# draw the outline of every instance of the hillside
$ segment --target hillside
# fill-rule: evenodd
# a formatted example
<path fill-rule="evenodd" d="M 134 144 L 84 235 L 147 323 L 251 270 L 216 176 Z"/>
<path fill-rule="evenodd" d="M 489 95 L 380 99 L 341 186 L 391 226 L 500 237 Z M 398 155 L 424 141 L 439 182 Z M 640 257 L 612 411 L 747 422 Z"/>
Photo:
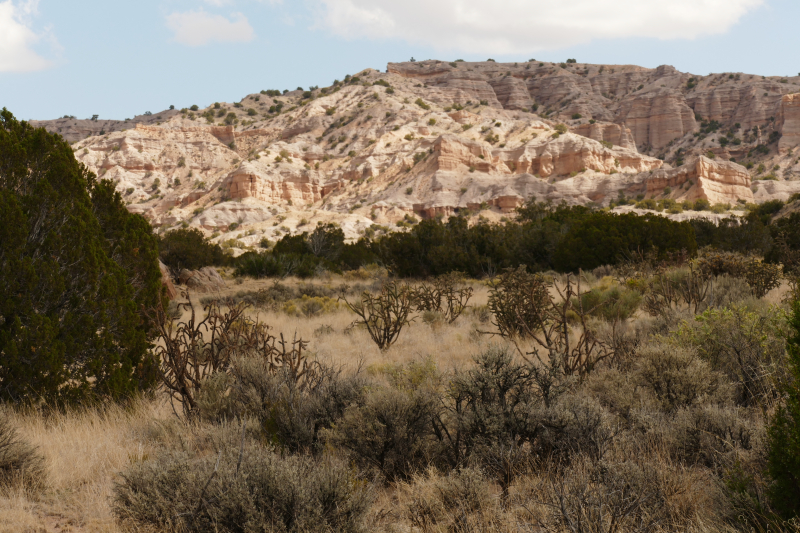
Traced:
<path fill-rule="evenodd" d="M 336 221 L 351 239 L 377 224 L 386 228 L 412 215 L 418 218 L 469 212 L 497 220 L 529 198 L 606 205 L 622 197 L 685 200 L 707 199 L 710 204 L 741 204 L 786 198 L 800 191 L 800 153 L 800 77 L 786 78 L 730 73 L 700 76 L 679 72 L 673 68 L 530 62 L 520 63 L 422 61 L 389 64 L 386 74 L 369 69 L 326 88 L 285 92 L 261 91 L 236 102 L 161 112 L 124 121 L 96 121 L 67 118 L 35 123 L 70 139 L 78 159 L 101 176 L 113 180 L 133 211 L 144 214 L 160 229 L 186 224 L 213 234 L 215 239 L 239 248 L 299 231 L 319 221 Z"/>

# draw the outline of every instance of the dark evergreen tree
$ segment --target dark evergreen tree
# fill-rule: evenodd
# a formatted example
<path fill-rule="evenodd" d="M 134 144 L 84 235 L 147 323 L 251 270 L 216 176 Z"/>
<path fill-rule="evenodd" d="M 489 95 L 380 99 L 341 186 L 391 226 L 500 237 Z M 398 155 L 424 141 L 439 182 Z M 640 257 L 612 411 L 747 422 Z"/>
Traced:
<path fill-rule="evenodd" d="M 18 121 L 5 108 L 0 114 L 0 397 L 14 401 L 36 401 L 71 402 L 103 397 L 120 398 L 154 382 L 153 362 L 149 354 L 148 328 L 143 318 L 142 307 L 157 305 L 161 296 L 156 243 L 148 223 L 143 218 L 128 213 L 109 182 L 100 182 L 76 161 L 69 145 L 59 136 Z"/>
<path fill-rule="evenodd" d="M 694 231 L 691 225 L 685 222 L 677 222 L 655 215 L 618 214 L 598 212 L 586 217 L 574 225 L 559 243 L 555 256 L 556 270 L 573 272 L 579 269 L 589 270 L 604 265 L 613 265 L 632 253 L 655 250 L 660 257 L 665 257 L 667 253 L 684 251 L 691 255 L 696 254 L 697 248 Z"/>
<path fill-rule="evenodd" d="M 212 243 L 205 238 L 202 232 L 195 228 L 180 228 L 166 233 L 160 240 L 160 260 L 171 269 L 174 275 L 179 274 L 182 269 L 195 270 L 207 266 L 224 266 L 229 262 L 229 258 L 218 244 Z"/>
<path fill-rule="evenodd" d="M 800 517 L 800 301 L 795 301 L 789 323 L 790 327 L 790 336 L 787 343 L 788 360 L 791 378 L 784 388 L 784 403 L 779 406 L 768 430 L 769 446 L 768 473 L 773 482 L 770 491 L 770 499 L 775 510 L 786 519 Z"/>

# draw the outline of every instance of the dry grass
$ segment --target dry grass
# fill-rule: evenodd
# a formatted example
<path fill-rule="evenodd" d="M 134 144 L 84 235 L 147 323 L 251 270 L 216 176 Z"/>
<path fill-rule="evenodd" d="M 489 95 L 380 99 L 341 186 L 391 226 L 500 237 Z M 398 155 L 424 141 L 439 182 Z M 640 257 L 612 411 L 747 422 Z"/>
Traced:
<path fill-rule="evenodd" d="M 127 408 L 113 405 L 98 409 L 80 410 L 46 415 L 38 412 L 8 412 L 11 422 L 25 439 L 37 447 L 47 460 L 47 489 L 41 494 L 28 494 L 18 490 L 0 496 L 0 532 L 78 531 L 83 532 L 119 532 L 110 507 L 110 498 L 115 476 L 132 462 L 142 460 L 151 449 L 151 445 L 142 439 L 140 430 L 153 420 L 173 416 L 163 401 L 148 401 L 142 400 Z"/>
<path fill-rule="evenodd" d="M 9 420 L 24 438 L 39 449 L 46 459 L 48 475 L 44 492 L 32 495 L 20 489 L 0 493 L 0 532 L 121 532 L 111 509 L 112 489 L 118 474 L 132 463 L 154 455 L 159 447 L 172 446 L 152 431 L 154 421 L 168 421 L 179 440 L 189 429 L 176 421 L 169 405 L 161 399 L 139 401 L 129 407 L 109 406 L 102 408 L 45 414 L 35 411 L 8 411 Z M 384 352 L 379 351 L 365 330 L 348 328 L 356 317 L 342 306 L 334 312 L 311 317 L 296 317 L 273 311 L 251 312 L 278 332 L 291 336 L 294 332 L 310 342 L 310 349 L 320 360 L 352 371 L 359 367 L 379 370 L 387 365 L 431 359 L 444 371 L 470 364 L 473 357 L 498 340 L 477 332 L 492 329 L 491 323 L 482 323 L 469 308 L 454 324 L 426 324 L 419 317 L 401 333 L 397 343 Z M 402 485 L 379 489 L 371 512 L 373 531 L 425 531 L 421 527 L 413 530 L 415 507 L 427 503 L 435 507 L 447 482 L 440 473 L 427 472 Z M 543 500 L 542 489 L 549 482 L 544 473 L 541 478 L 523 477 L 511 489 L 510 495 L 513 506 L 500 505 L 499 488 L 489 482 L 476 514 L 469 519 L 471 531 L 518 531 L 521 521 L 530 524 L 531 514 L 545 514 L 546 509 L 521 502 L 533 493 Z M 663 471 L 665 482 L 682 486 L 667 503 L 675 513 L 694 514 L 698 523 L 704 519 L 703 506 L 713 506 L 715 484 L 699 471 Z M 241 284 L 232 283 L 220 296 L 232 296 L 241 291 L 255 291 L 272 286 L 272 281 L 247 280 Z M 474 281 L 475 294 L 470 305 L 484 306 L 489 298 L 486 284 Z M 437 526 L 427 531 L 446 531 L 460 518 L 443 514 Z M 767 302 L 778 303 L 787 289 L 785 285 L 766 296 Z M 337 287 L 343 280 L 338 278 L 312 282 Z M 285 284 L 294 285 L 309 282 L 286 279 Z M 694 531 L 705 530 L 700 523 Z"/>

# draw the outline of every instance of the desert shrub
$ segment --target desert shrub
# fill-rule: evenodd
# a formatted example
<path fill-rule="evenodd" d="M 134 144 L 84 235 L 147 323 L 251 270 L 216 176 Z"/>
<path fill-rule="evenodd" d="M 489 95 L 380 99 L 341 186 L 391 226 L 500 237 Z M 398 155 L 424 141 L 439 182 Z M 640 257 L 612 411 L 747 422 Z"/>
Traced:
<path fill-rule="evenodd" d="M 59 136 L 17 121 L 9 111 L 0 111 L 0 251 L 0 355 L 0 397 L 15 402 L 83 402 L 105 397 L 121 398 L 156 383 L 155 365 L 148 353 L 151 325 L 142 315 L 140 310 L 160 303 L 162 292 L 157 258 L 158 246 L 150 224 L 143 217 L 129 213 L 113 182 L 98 179 L 76 161 L 70 145 Z"/>
<path fill-rule="evenodd" d="M 744 277 L 745 265 L 748 258 L 739 253 L 714 250 L 704 250 L 695 261 L 695 265 L 702 274 L 707 277 L 725 275 L 736 277 Z"/>
<path fill-rule="evenodd" d="M 431 419 L 435 416 L 439 402 L 438 397 L 425 387 L 410 391 L 393 388 L 381 387 L 367 395 L 362 405 L 349 407 L 329 435 L 329 442 L 349 451 L 362 465 L 376 469 L 389 482 L 408 477 L 427 466 L 429 449 L 432 439 Z"/>
<path fill-rule="evenodd" d="M 490 483 L 479 469 L 465 467 L 454 470 L 445 476 L 437 475 L 434 471 L 430 471 L 424 476 L 417 476 L 412 483 L 403 487 L 413 496 L 406 507 L 406 513 L 412 525 L 423 531 L 437 530 L 458 533 L 483 530 L 491 524 L 498 510 L 498 501 L 492 496 Z"/>
<path fill-rule="evenodd" d="M 759 259 L 752 258 L 746 263 L 744 276 L 747 283 L 750 287 L 755 298 L 764 298 L 768 292 L 780 286 L 780 283 L 783 277 L 782 266 L 764 262 Z"/>
<path fill-rule="evenodd" d="M 620 426 L 606 408 L 589 396 L 580 392 L 570 394 L 563 394 L 553 406 L 544 424 L 549 426 L 548 431 L 543 432 L 538 444 L 538 453 L 548 458 L 548 462 L 555 464 L 566 464 L 579 456 L 588 457 L 596 461 L 602 460 L 610 450 L 620 431 Z"/>
<path fill-rule="evenodd" d="M 325 447 L 321 432 L 332 427 L 341 418 L 348 407 L 363 404 L 367 383 L 359 374 L 344 377 L 327 368 L 318 374 L 315 381 L 304 386 L 288 371 L 275 371 L 267 361 L 258 358 L 238 357 L 232 361 L 230 373 L 212 377 L 202 389 L 198 397 L 201 417 L 214 421 L 229 420 L 240 417 L 256 419 L 265 438 L 276 445 L 294 452 L 321 453 Z"/>
<path fill-rule="evenodd" d="M 162 384 L 169 395 L 182 406 L 186 416 L 194 415 L 198 408 L 196 399 L 207 378 L 229 370 L 232 358 L 238 356 L 255 357 L 265 362 L 272 373 L 285 372 L 302 388 L 314 385 L 324 372 L 324 368 L 315 360 L 309 359 L 306 351 L 308 343 L 295 335 L 291 341 L 285 340 L 282 333 L 279 339 L 271 334 L 268 326 L 246 316 L 247 303 L 241 302 L 223 312 L 218 301 L 214 300 L 204 305 L 202 315 L 198 316 L 197 311 L 187 292 L 185 296 L 187 300 L 177 306 L 182 311 L 189 311 L 189 318 L 176 323 L 161 306 L 156 309 L 152 318 L 158 332 L 158 341 L 154 351 L 160 362 L 160 375 Z"/>
<path fill-rule="evenodd" d="M 743 305 L 734 305 L 724 309 L 710 309 L 697 316 L 694 323 L 686 323 L 673 334 L 676 341 L 685 345 L 695 347 L 702 358 L 710 364 L 711 368 L 726 375 L 736 388 L 736 402 L 741 405 L 769 405 L 775 400 L 776 386 L 786 378 L 784 369 L 786 354 L 785 344 L 786 332 L 786 322 L 782 310 L 772 307 L 748 308 Z"/>
<path fill-rule="evenodd" d="M 337 300 L 327 297 L 311 297 L 307 295 L 303 295 L 300 299 L 288 301 L 284 304 L 283 311 L 290 316 L 298 316 L 311 317 L 334 312 L 339 308 L 339 304 Z"/>
<path fill-rule="evenodd" d="M 181 228 L 168 232 L 160 238 L 159 247 L 159 256 L 162 262 L 173 270 L 176 276 L 182 269 L 195 270 L 207 266 L 224 266 L 228 261 L 228 257 L 219 245 L 208 241 L 198 229 Z"/>
<path fill-rule="evenodd" d="M 594 309 L 588 309 L 583 306 L 585 295 L 581 288 L 581 281 L 568 274 L 562 284 L 556 281 L 547 282 L 541 274 L 529 275 L 522 266 L 515 270 L 508 269 L 491 284 L 488 304 L 495 317 L 495 324 L 501 336 L 512 341 L 519 337 L 535 341 L 533 351 L 523 354 L 519 346 L 515 344 L 520 354 L 529 359 L 558 368 L 567 376 L 578 374 L 583 376 L 591 372 L 599 362 L 615 357 L 615 344 L 602 341 L 595 333 L 594 325 L 590 323 L 590 314 Z M 620 321 L 618 316 L 613 320 Z M 617 311 L 622 312 L 620 306 Z"/>
<path fill-rule="evenodd" d="M 724 382 L 721 375 L 711 369 L 709 364 L 700 358 L 694 349 L 658 344 L 650 344 L 641 350 L 638 358 L 636 372 L 637 377 L 646 388 L 650 390 L 661 403 L 665 410 L 671 411 L 705 402 L 716 394 Z"/>
<path fill-rule="evenodd" d="M 736 252 L 716 251 L 705 251 L 695 262 L 696 266 L 705 277 L 724 275 L 743 278 L 747 283 L 756 298 L 762 298 L 771 290 L 778 287 L 783 276 L 781 265 L 767 263 L 758 258 L 745 256 Z"/>
<path fill-rule="evenodd" d="M 452 468 L 460 465 L 477 464 L 499 484 L 505 496 L 517 476 L 526 469 L 534 457 L 549 457 L 552 447 L 547 444 L 557 442 L 560 429 L 565 426 L 551 407 L 566 389 L 565 380 L 554 379 L 547 369 L 530 363 L 516 361 L 508 348 L 493 346 L 474 358 L 475 365 L 468 370 L 456 372 L 446 389 L 442 414 L 434 420 L 435 433 L 440 441 L 440 450 L 437 460 Z"/>
<path fill-rule="evenodd" d="M 800 492 L 800 303 L 795 300 L 789 322 L 788 351 L 788 367 L 793 379 L 785 384 L 782 389 L 782 401 L 770 423 L 768 432 L 769 438 L 768 473 L 773 482 L 770 491 L 772 505 L 785 518 L 800 518 L 800 501 L 797 497 Z"/>
<path fill-rule="evenodd" d="M 649 427 L 647 431 L 675 460 L 688 465 L 698 465 L 711 469 L 718 474 L 722 474 L 726 468 L 732 468 L 737 461 L 752 453 L 763 439 L 763 421 L 753 422 L 751 413 L 735 406 L 715 404 L 701 404 L 693 407 L 680 409 L 669 416 L 658 415 L 654 413 L 646 414 L 642 411 L 636 413 L 636 427 Z"/>
<path fill-rule="evenodd" d="M 472 287 L 458 287 L 462 277 L 457 273 L 452 273 L 435 278 L 430 284 L 420 284 L 414 289 L 415 307 L 419 311 L 438 313 L 445 322 L 452 323 L 459 317 L 466 308 L 473 293 Z"/>
<path fill-rule="evenodd" d="M 656 476 L 651 465 L 636 458 L 627 458 L 597 463 L 586 459 L 577 461 L 560 474 L 557 481 L 550 483 L 544 494 L 544 502 L 549 511 L 546 520 L 549 530 L 572 531 L 576 533 L 631 531 L 656 531 L 665 517 L 664 507 L 665 495 L 656 481 Z"/>
<path fill-rule="evenodd" d="M 114 487 L 114 511 L 121 521 L 132 526 L 214 533 L 221 531 L 234 533 L 327 531 L 358 532 L 365 530 L 363 522 L 370 502 L 369 485 L 363 481 L 345 464 L 331 458 L 317 460 L 300 456 L 282 456 L 270 450 L 249 445 L 240 453 L 236 448 L 223 450 L 217 455 L 196 458 L 184 453 L 166 454 L 153 460 L 136 463 L 123 473 L 120 482 Z"/>
<path fill-rule="evenodd" d="M 423 311 L 421 316 L 422 322 L 434 328 L 438 328 L 440 326 L 445 323 L 445 319 L 444 315 L 440 312 L 436 311 Z"/>
<path fill-rule="evenodd" d="M 518 269 L 507 271 L 496 279 L 491 285 L 488 306 L 495 319 L 494 323 L 501 335 L 509 337 L 522 336 L 535 329 L 536 324 L 544 320 L 545 307 L 550 303 L 548 288 L 548 284 L 541 274 L 528 273 L 523 266 Z"/>
<path fill-rule="evenodd" d="M 741 278 L 722 275 L 714 278 L 711 293 L 709 297 L 709 305 L 715 307 L 730 307 L 731 305 L 738 304 L 752 297 L 752 292 L 748 284 Z"/>
<path fill-rule="evenodd" d="M 6 417 L 0 414 L 0 488 L 6 488 L 17 485 L 21 485 L 33 489 L 40 488 L 44 483 L 46 475 L 45 460 L 36 448 L 22 439 Z"/>
<path fill-rule="evenodd" d="M 390 282 L 385 284 L 377 295 L 373 295 L 368 292 L 362 293 L 360 299 L 351 303 L 344 299 L 344 305 L 359 317 L 357 322 L 365 326 L 373 340 L 381 350 L 385 350 L 395 342 L 403 328 L 410 322 L 409 317 L 414 301 L 413 291 L 409 286 L 399 284 L 395 282 Z"/>
<path fill-rule="evenodd" d="M 677 267 L 666 264 L 656 264 L 650 273 L 646 273 L 643 277 L 629 282 L 644 292 L 643 307 L 652 316 L 664 316 L 673 313 L 684 304 L 693 314 L 702 311 L 708 307 L 713 286 L 711 277 L 705 275 L 692 264 L 685 266 L 679 262 Z"/>
<path fill-rule="evenodd" d="M 639 292 L 619 285 L 612 285 L 604 284 L 581 295 L 583 308 L 590 314 L 608 321 L 625 320 L 629 318 L 638 310 L 642 297 Z"/>

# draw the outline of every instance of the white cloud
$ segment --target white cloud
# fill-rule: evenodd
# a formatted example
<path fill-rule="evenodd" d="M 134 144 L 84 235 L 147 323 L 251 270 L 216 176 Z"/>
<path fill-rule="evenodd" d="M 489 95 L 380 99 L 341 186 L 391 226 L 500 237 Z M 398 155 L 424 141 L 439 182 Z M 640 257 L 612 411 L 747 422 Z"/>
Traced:
<path fill-rule="evenodd" d="M 0 2 L 0 72 L 27 72 L 41 70 L 49 67 L 51 63 L 31 49 L 41 38 L 30 27 L 30 18 L 36 14 L 38 0 L 30 0 L 16 3 L 11 0 Z"/>
<path fill-rule="evenodd" d="M 214 42 L 248 42 L 254 38 L 254 31 L 247 19 L 242 13 L 233 13 L 229 19 L 220 15 L 212 15 L 202 10 L 182 13 L 173 13 L 167 17 L 167 26 L 176 33 L 174 37 L 177 42 L 190 46 L 199 46 Z"/>
<path fill-rule="evenodd" d="M 342 37 L 397 38 L 446 50 L 493 54 L 531 52 L 585 43 L 596 38 L 652 37 L 663 39 L 693 38 L 705 35 L 724 33 L 746 13 L 762 4 L 764 0 L 449 0 L 316 0 L 321 4 L 316 25 L 326 27 Z"/>

